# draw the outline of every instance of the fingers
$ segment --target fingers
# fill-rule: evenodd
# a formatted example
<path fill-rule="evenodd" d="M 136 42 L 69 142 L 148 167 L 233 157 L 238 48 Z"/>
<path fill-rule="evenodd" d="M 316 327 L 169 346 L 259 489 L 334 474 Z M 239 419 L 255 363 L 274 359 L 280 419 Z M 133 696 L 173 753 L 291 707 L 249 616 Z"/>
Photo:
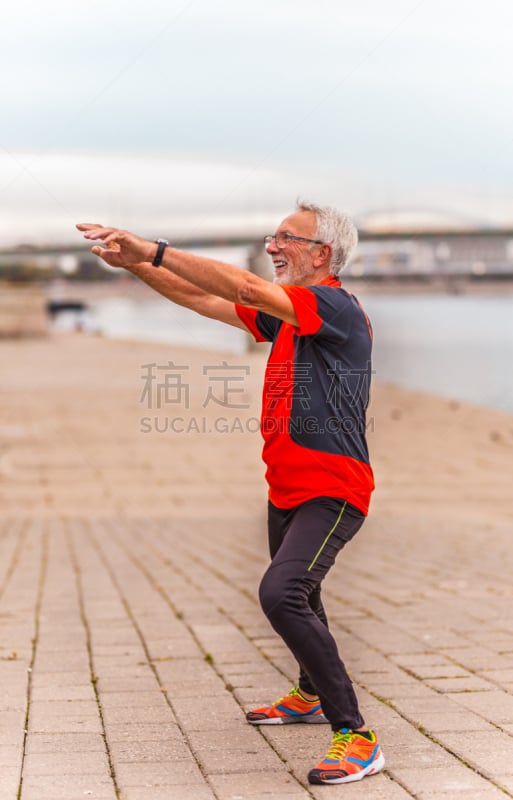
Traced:
<path fill-rule="evenodd" d="M 109 249 L 103 248 L 100 246 L 96 245 L 91 248 L 91 252 L 102 259 L 106 263 L 114 267 L 119 267 L 124 266 L 120 259 L 119 253 L 119 249 Z"/>
<path fill-rule="evenodd" d="M 121 231 L 114 230 L 113 232 L 104 236 L 98 237 L 96 238 L 101 238 L 107 247 L 111 247 L 112 245 L 116 245 L 116 248 L 119 249 L 119 245 L 117 243 L 125 238 L 125 232 Z"/>
<path fill-rule="evenodd" d="M 110 227 L 109 228 L 97 223 L 80 223 L 76 225 L 78 230 L 82 231 L 85 238 L 90 240 L 99 239 L 106 241 L 107 237 L 122 238 L 120 234 L 125 234 L 126 232 Z"/>
<path fill-rule="evenodd" d="M 93 253 L 114 266 L 125 266 L 153 259 L 154 244 L 132 234 L 127 231 L 91 223 L 80 223 L 75 227 L 82 232 L 85 239 L 90 240 L 100 240 L 104 246 L 100 248 L 97 244 L 92 249 Z M 110 259 L 114 259 L 114 264 Z"/>
<path fill-rule="evenodd" d="M 110 242 L 107 247 L 103 247 L 96 245 L 91 248 L 91 252 L 97 255 L 102 255 L 106 253 L 113 253 L 111 252 L 119 253 L 121 249 L 119 244 L 115 242 Z"/>
<path fill-rule="evenodd" d="M 89 240 L 102 240 L 108 248 L 114 247 L 118 251 L 120 248 L 118 243 L 127 243 L 136 238 L 132 236 L 126 231 L 113 228 L 107 228 L 98 224 L 86 223 L 79 223 L 76 227 L 83 232 L 85 238 Z"/>
<path fill-rule="evenodd" d="M 96 223 L 80 223 L 76 225 L 77 229 L 83 232 L 85 238 L 90 240 L 99 239 L 103 240 L 107 244 L 115 241 L 124 242 L 122 241 L 128 242 L 132 240 L 137 240 L 137 237 L 124 230 L 114 228 L 110 227 L 106 227 Z"/>
<path fill-rule="evenodd" d="M 87 231 L 91 229 L 102 228 L 103 226 L 99 223 L 78 223 L 80 224 L 76 224 L 76 228 L 81 231 Z"/>
<path fill-rule="evenodd" d="M 95 226 L 91 225 L 84 233 L 84 238 L 91 240 L 99 239 L 104 240 L 115 233 L 117 229 L 110 228 L 106 228 L 102 226 Z"/>

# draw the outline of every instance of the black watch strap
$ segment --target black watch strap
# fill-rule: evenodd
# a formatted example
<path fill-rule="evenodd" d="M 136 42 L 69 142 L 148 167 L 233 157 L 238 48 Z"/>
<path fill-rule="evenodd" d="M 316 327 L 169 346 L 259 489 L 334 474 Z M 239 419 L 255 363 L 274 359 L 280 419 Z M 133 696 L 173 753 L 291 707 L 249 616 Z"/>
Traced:
<path fill-rule="evenodd" d="M 157 245 L 158 245 L 156 254 L 151 264 L 155 267 L 159 267 L 161 264 L 163 256 L 165 249 L 170 243 L 166 240 L 160 238 L 156 240 Z"/>

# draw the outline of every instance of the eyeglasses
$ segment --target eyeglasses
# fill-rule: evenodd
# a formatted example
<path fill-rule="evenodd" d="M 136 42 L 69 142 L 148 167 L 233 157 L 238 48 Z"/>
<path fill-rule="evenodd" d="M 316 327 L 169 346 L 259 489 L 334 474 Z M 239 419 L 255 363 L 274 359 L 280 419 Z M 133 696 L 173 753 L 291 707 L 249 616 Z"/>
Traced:
<path fill-rule="evenodd" d="M 324 242 L 294 235 L 284 232 L 279 232 L 273 235 L 268 235 L 264 237 L 264 242 L 266 246 L 270 245 L 274 238 L 276 247 L 279 249 L 284 249 L 290 240 L 307 242 L 317 244 L 324 244 Z"/>

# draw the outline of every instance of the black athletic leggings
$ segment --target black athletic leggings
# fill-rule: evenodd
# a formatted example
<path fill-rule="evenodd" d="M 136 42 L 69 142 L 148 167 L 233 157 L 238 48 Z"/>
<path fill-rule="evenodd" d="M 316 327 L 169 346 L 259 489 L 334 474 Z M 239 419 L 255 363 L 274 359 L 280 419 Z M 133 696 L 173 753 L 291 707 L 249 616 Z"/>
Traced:
<path fill-rule="evenodd" d="M 328 628 L 328 623 L 321 599 L 321 583 L 342 547 L 354 536 L 366 517 L 355 507 L 343 500 L 326 497 L 319 497 L 291 509 L 280 509 L 269 502 L 268 515 L 269 546 L 272 561 L 261 582 L 260 589 L 260 601 L 264 612 L 275 630 L 282 638 L 297 660 L 300 668 L 299 687 L 308 693 L 318 695 L 325 715 L 335 731 L 344 727 L 355 729 L 364 725 L 353 686 L 338 652 L 336 643 Z"/>

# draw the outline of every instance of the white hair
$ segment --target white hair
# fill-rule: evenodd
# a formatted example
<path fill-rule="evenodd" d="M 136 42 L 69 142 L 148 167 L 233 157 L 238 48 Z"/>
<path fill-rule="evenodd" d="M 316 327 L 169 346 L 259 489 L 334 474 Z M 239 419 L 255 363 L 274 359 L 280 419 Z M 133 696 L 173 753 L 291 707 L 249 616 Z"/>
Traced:
<path fill-rule="evenodd" d="M 297 211 L 309 211 L 316 214 L 316 237 L 332 246 L 332 255 L 330 263 L 330 273 L 336 275 L 347 265 L 358 243 L 358 231 L 351 217 L 347 214 L 329 206 L 322 206 L 298 200 L 296 204 Z"/>

